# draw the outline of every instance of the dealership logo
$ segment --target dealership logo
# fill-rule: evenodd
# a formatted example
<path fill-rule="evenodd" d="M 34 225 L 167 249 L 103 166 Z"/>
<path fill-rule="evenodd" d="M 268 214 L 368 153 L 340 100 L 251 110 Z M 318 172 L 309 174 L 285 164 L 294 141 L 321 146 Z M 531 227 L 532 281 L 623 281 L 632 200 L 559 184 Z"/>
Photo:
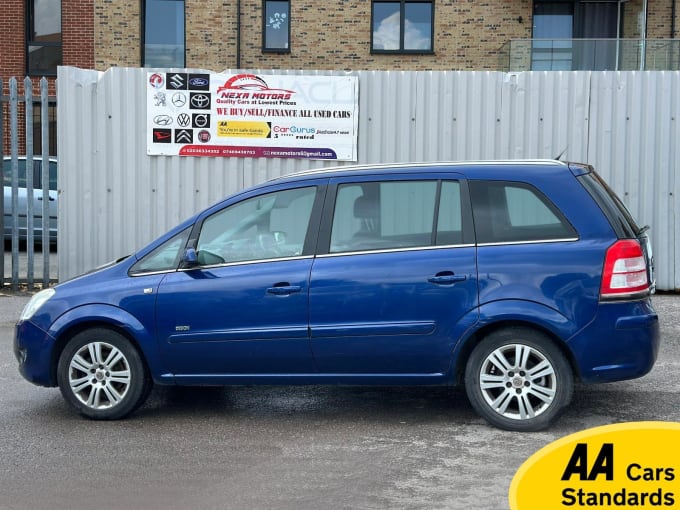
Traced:
<path fill-rule="evenodd" d="M 158 89 L 162 87 L 164 83 L 164 80 L 162 75 L 157 73 L 155 73 L 150 76 L 149 81 L 150 85 L 154 88 Z"/>
<path fill-rule="evenodd" d="M 176 90 L 185 89 L 187 88 L 187 77 L 186 73 L 174 73 L 167 75 L 167 88 Z"/>
<path fill-rule="evenodd" d="M 179 129 L 175 131 L 175 143 L 192 143 L 193 139 L 193 130 L 189 129 Z"/>
<path fill-rule="evenodd" d="M 211 135 L 209 131 L 205 130 L 201 130 L 198 134 L 197 136 L 199 141 L 203 143 L 206 143 L 210 141 L 211 137 Z"/>
<path fill-rule="evenodd" d="M 210 117 L 208 114 L 200 113 L 194 113 L 193 118 L 192 127 L 199 128 L 205 128 L 210 127 Z"/>
<path fill-rule="evenodd" d="M 152 134 L 153 138 L 153 143 L 172 143 L 172 129 L 164 129 L 158 128 L 153 130 Z"/>
<path fill-rule="evenodd" d="M 197 93 L 190 93 L 190 102 L 191 108 L 198 109 L 210 109 L 210 103 L 211 103 L 209 94 Z"/>
<path fill-rule="evenodd" d="M 156 115 L 153 120 L 154 124 L 161 126 L 168 126 L 172 124 L 173 122 L 173 118 L 168 115 Z"/>
<path fill-rule="evenodd" d="M 189 76 L 189 89 L 194 90 L 209 90 L 209 84 L 210 82 L 208 74 L 193 74 Z"/>
<path fill-rule="evenodd" d="M 172 97 L 172 103 L 174 107 L 180 108 L 185 106 L 187 101 L 186 95 L 178 92 L 179 93 L 175 93 Z"/>
<path fill-rule="evenodd" d="M 244 99 L 248 98 L 259 99 L 265 99 L 288 100 L 295 94 L 295 91 L 284 89 L 270 88 L 264 79 L 253 74 L 240 74 L 232 77 L 216 90 L 217 94 L 220 99 Z"/>
<path fill-rule="evenodd" d="M 186 127 L 190 125 L 191 121 L 191 119 L 189 115 L 185 113 L 181 113 L 177 118 L 177 121 L 180 127 Z"/>

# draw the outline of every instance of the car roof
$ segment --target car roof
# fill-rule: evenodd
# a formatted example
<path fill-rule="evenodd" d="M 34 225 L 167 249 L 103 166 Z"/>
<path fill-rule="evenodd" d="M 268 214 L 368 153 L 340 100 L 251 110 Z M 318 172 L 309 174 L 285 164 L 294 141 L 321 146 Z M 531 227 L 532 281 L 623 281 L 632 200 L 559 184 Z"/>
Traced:
<path fill-rule="evenodd" d="M 488 178 L 494 175 L 498 178 L 509 177 L 511 171 L 521 168 L 526 172 L 532 171 L 547 172 L 564 172 L 570 168 L 571 163 L 550 159 L 527 159 L 525 160 L 488 160 L 457 162 L 407 163 L 357 165 L 329 167 L 305 170 L 277 177 L 263 184 L 293 182 L 318 177 L 328 178 L 364 175 L 391 175 L 391 174 L 420 172 L 425 173 L 462 173 L 472 178 L 476 174 Z"/>

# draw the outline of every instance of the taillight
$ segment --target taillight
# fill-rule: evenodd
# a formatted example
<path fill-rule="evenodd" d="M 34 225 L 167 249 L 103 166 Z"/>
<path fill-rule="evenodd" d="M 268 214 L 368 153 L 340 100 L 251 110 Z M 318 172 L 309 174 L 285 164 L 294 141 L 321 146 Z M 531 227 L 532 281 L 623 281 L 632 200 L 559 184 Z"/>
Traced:
<path fill-rule="evenodd" d="M 619 240 L 607 250 L 605 260 L 601 286 L 601 298 L 623 297 L 627 295 L 642 293 L 649 291 L 649 285 L 646 262 L 642 248 L 636 240 Z"/>

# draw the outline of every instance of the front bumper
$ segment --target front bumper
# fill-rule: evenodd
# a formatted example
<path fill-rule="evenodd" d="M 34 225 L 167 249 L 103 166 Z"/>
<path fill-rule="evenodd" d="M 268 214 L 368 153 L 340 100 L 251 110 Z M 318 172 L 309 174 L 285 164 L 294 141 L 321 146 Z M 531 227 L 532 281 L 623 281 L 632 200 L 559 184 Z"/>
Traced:
<path fill-rule="evenodd" d="M 55 339 L 30 321 L 20 321 L 15 325 L 14 346 L 14 352 L 19 364 L 19 371 L 24 378 L 37 385 L 51 387 L 56 385 L 56 372 L 53 368 L 53 354 L 55 343 Z"/>

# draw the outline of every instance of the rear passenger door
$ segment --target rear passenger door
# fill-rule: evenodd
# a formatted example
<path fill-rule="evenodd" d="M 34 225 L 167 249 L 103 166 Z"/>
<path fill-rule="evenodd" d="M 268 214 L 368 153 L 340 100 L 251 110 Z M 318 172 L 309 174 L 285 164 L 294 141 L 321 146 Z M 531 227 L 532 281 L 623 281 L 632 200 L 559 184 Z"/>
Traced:
<path fill-rule="evenodd" d="M 444 374 L 449 368 L 453 346 L 475 316 L 477 301 L 477 276 L 470 210 L 465 181 L 449 174 L 444 178 L 412 179 L 402 177 L 349 179 L 336 179 L 330 188 L 320 238 L 320 246 L 312 269 L 310 287 L 310 325 L 312 350 L 319 370 L 323 373 L 352 374 Z"/>

